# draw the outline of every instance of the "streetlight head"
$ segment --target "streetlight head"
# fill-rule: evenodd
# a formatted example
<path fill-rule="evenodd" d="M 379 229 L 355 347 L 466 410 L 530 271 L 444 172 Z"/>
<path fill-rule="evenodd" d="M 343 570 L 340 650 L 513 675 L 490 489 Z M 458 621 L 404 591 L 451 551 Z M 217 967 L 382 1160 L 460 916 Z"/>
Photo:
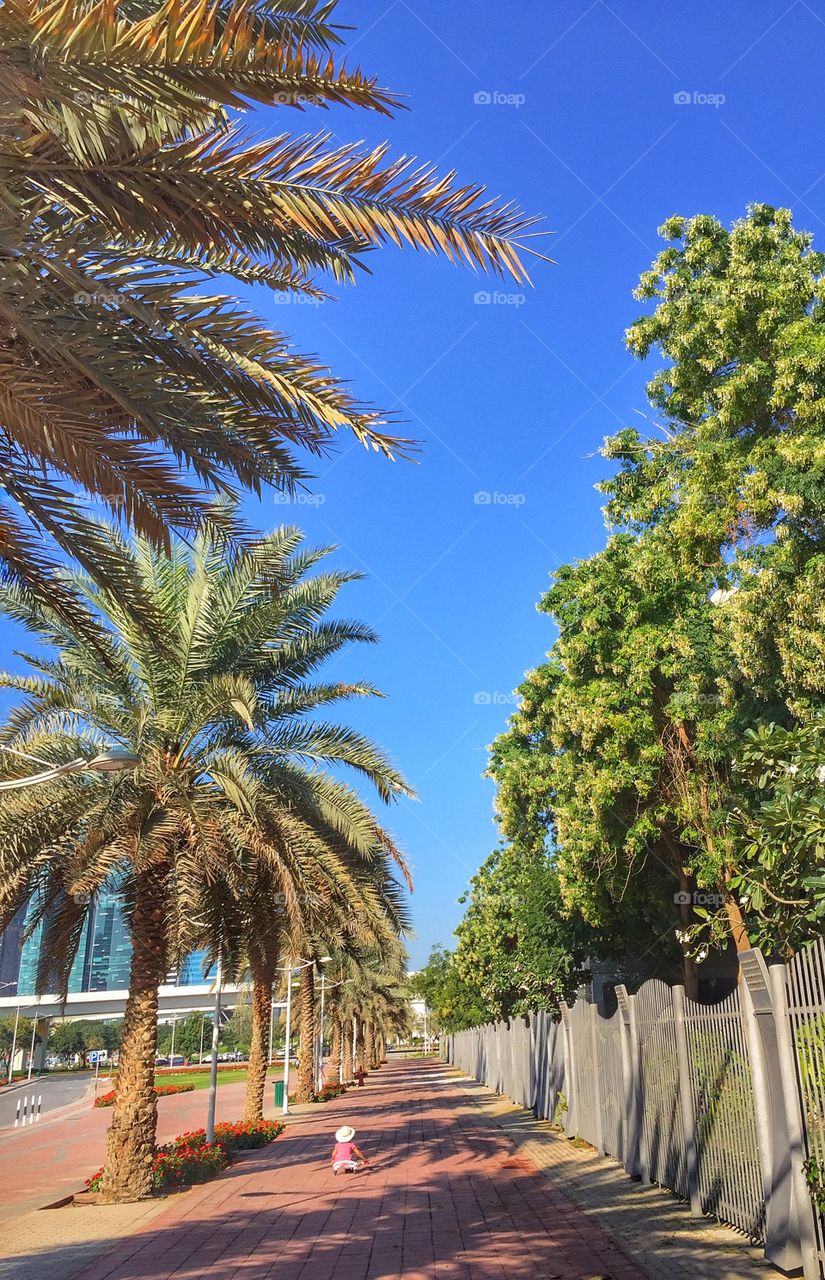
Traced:
<path fill-rule="evenodd" d="M 90 771 L 104 773 L 124 772 L 136 769 L 140 763 L 139 757 L 135 754 L 125 750 L 115 749 L 102 752 L 86 763 L 84 767 Z"/>

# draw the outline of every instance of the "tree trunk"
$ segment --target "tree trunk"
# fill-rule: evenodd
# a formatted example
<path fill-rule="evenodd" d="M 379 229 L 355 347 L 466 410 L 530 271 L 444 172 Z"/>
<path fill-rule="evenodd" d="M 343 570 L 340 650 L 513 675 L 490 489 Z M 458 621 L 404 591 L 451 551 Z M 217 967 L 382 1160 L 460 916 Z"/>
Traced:
<path fill-rule="evenodd" d="M 245 1096 L 243 1118 L 246 1123 L 259 1123 L 264 1117 L 264 1098 L 270 1046 L 269 1041 L 271 1020 L 272 982 L 278 957 L 272 956 L 268 964 L 259 959 L 251 959 L 250 965 L 253 983 L 252 1000 L 252 1023 L 250 1053 Z"/>
<path fill-rule="evenodd" d="M 729 890 L 725 890 L 725 909 L 731 934 L 737 953 L 750 949 L 751 945 L 743 915 L 736 899 L 730 894 Z"/>
<path fill-rule="evenodd" d="M 327 1068 L 327 1077 L 330 1083 L 338 1083 L 342 1058 L 342 1033 L 341 1020 L 333 1010 L 332 1021 L 331 1056 Z"/>
<path fill-rule="evenodd" d="M 300 982 L 300 1060 L 296 1101 L 303 1104 L 312 1101 L 315 1095 L 315 1034 L 316 1030 L 315 1003 L 314 966 L 308 965 L 301 969 Z"/>
<path fill-rule="evenodd" d="M 356 1020 L 356 1043 L 355 1066 L 356 1074 L 359 1069 L 367 1070 L 364 1048 L 364 1025 L 360 1020 Z"/>
<path fill-rule="evenodd" d="M 101 1197 L 104 1203 L 124 1203 L 148 1197 L 152 1190 L 152 1174 L 155 1151 L 157 1103 L 154 1087 L 154 1070 L 157 1039 L 158 989 L 166 974 L 166 925 L 168 866 L 164 864 L 139 873 L 136 878 L 135 904 L 131 927 L 132 947 L 129 993 L 126 1003 L 114 1107 L 107 1140 L 107 1151 Z"/>
<path fill-rule="evenodd" d="M 365 1028 L 364 1059 L 365 1070 L 369 1071 L 374 1070 L 376 1066 L 376 1053 L 374 1029 L 372 1023 L 366 1023 Z"/>
<path fill-rule="evenodd" d="M 341 1020 L 342 1032 L 342 1062 L 343 1080 L 345 1084 L 353 1078 L 353 1038 L 352 1033 L 353 1025 L 351 1017 L 345 1017 Z"/>

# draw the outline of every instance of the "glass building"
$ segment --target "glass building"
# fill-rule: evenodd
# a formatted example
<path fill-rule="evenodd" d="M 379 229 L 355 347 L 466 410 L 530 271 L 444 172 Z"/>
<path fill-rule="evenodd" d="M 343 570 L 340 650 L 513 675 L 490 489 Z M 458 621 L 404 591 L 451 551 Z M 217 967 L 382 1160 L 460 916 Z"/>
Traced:
<path fill-rule="evenodd" d="M 104 891 L 90 903 L 86 924 L 70 974 L 68 993 L 120 990 L 128 990 L 131 955 L 131 944 L 124 912 L 122 894 L 116 891 Z M 43 923 L 39 923 L 29 938 L 23 941 L 26 924 L 31 917 L 32 908 L 30 903 L 11 922 L 0 938 L 0 984 L 0 995 L 34 995 L 42 945 Z M 177 970 L 170 970 L 166 980 L 169 985 L 189 986 L 210 980 L 216 973 L 213 965 L 206 977 L 202 976 L 206 954 L 202 951 L 189 955 Z"/>

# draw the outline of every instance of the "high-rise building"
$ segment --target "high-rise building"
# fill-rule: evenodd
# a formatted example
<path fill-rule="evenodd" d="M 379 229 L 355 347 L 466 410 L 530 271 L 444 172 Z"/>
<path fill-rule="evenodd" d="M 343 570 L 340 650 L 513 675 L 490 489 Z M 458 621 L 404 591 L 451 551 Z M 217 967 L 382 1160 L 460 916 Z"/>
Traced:
<path fill-rule="evenodd" d="M 132 948 L 124 911 L 123 896 L 119 891 L 103 891 L 92 900 L 76 956 L 71 969 L 68 986 L 69 993 L 128 989 Z M 0 937 L 0 983 L 8 983 L 7 990 L 0 986 L 0 994 L 35 994 L 38 968 L 41 958 L 44 927 L 41 921 L 23 943 L 24 930 L 32 918 L 33 909 L 31 901 L 14 919 Z M 213 965 L 206 978 L 202 975 L 207 952 L 199 951 L 188 956 L 177 969 L 170 971 L 166 980 L 169 985 L 193 985 L 211 979 L 216 971 Z"/>
<path fill-rule="evenodd" d="M 15 995 L 17 991 L 26 914 L 26 908 L 22 907 L 14 916 L 0 937 L 0 996 Z"/>

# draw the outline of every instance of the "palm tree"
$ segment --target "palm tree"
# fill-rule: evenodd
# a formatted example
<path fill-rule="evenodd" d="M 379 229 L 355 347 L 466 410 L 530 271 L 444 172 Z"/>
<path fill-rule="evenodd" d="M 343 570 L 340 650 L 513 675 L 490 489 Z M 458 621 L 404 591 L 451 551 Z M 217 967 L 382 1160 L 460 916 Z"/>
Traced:
<path fill-rule="evenodd" d="M 304 549 L 295 529 L 281 529 L 228 558 L 213 532 L 201 533 L 191 553 L 177 546 L 166 556 L 144 540 L 118 547 L 157 618 L 157 642 L 112 595 L 82 574 L 73 576 L 74 589 L 101 618 L 99 643 L 93 647 L 57 613 L 8 583 L 0 591 L 0 606 L 57 650 L 56 658 L 27 657 L 32 675 L 3 674 L 0 684 L 25 696 L 9 715 L 2 742 L 49 760 L 67 761 L 106 741 L 130 748 L 142 762 L 133 775 L 110 782 L 65 775 L 37 791 L 6 791 L 0 804 L 0 930 L 27 900 L 34 899 L 33 923 L 42 922 L 44 933 L 38 984 L 65 989 L 91 896 L 115 882 L 124 890 L 133 949 L 116 1100 L 109 1134 L 104 1195 L 111 1200 L 139 1197 L 149 1189 L 156 1119 L 153 1076 L 158 987 L 169 967 L 211 935 L 225 951 L 228 970 L 274 952 L 271 928 L 257 954 L 241 955 L 244 939 L 242 894 L 251 856 L 291 903 L 298 885 L 319 893 L 335 871 L 330 832 L 354 847 L 378 842 L 376 821 L 354 793 L 328 771 L 345 765 L 371 782 L 386 801 L 408 789 L 398 772 L 371 742 L 347 727 L 312 718 L 314 711 L 344 699 L 375 693 L 369 684 L 315 683 L 315 668 L 353 642 L 375 639 L 369 629 L 356 622 L 323 618 L 342 586 L 358 575 L 328 570 L 307 576 L 326 551 Z"/>
<path fill-rule="evenodd" d="M 409 246 L 522 280 L 527 220 L 516 208 L 406 158 L 388 162 L 385 146 L 332 145 L 328 134 L 253 138 L 242 122 L 252 105 L 346 105 L 390 115 L 397 99 L 360 71 L 338 66 L 330 49 L 340 41 L 329 0 L 219 0 L 207 7 L 199 0 L 69 0 L 59 7 L 41 0 L 11 0 L 0 9 L 0 148 L 5 196 L 4 248 L 0 260 L 0 414 L 3 422 L 0 467 L 7 502 L 0 506 L 0 550 L 6 570 L 77 628 L 82 601 L 59 573 L 47 536 L 132 609 L 142 606 L 121 551 L 88 515 L 84 493 L 94 493 L 138 532 L 168 549 L 169 528 L 190 529 L 210 513 L 207 492 L 301 484 L 307 474 L 293 450 L 324 454 L 342 429 L 386 455 L 404 445 L 388 436 L 382 415 L 363 405 L 315 358 L 294 352 L 286 338 L 230 296 L 199 288 L 217 278 L 323 299 L 315 272 L 344 283 L 354 279 L 368 251 L 386 243 Z"/>

